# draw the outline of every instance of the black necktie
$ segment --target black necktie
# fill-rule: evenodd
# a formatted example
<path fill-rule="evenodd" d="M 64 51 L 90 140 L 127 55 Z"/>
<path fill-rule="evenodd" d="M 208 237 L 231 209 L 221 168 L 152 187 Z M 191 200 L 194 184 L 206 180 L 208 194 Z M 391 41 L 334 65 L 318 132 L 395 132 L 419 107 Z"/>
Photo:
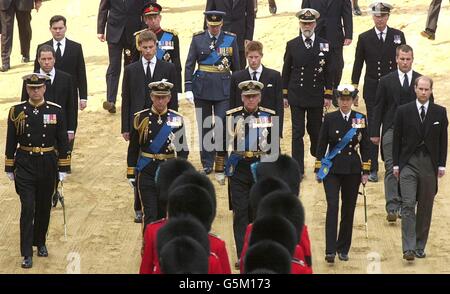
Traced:
<path fill-rule="evenodd" d="M 310 49 L 312 46 L 312 40 L 310 38 L 306 38 L 305 41 L 305 45 L 307 49 Z"/>
<path fill-rule="evenodd" d="M 404 79 L 402 87 L 405 93 L 408 92 L 409 92 L 409 83 L 407 74 L 405 72 L 404 77 Z"/>
<path fill-rule="evenodd" d="M 56 58 L 58 59 L 62 57 L 61 50 L 60 48 L 61 44 L 62 43 L 58 42 L 57 43 Z"/>
<path fill-rule="evenodd" d="M 49 77 L 49 80 L 46 81 L 47 85 L 51 85 L 52 83 L 51 78 L 51 74 L 49 73 L 45 74 Z"/>
<path fill-rule="evenodd" d="M 346 116 L 345 114 L 344 119 L 347 123 L 347 115 Z"/>
<path fill-rule="evenodd" d="M 257 71 L 255 71 L 252 73 L 253 75 L 252 79 L 255 81 L 258 81 L 257 76 Z"/>
<path fill-rule="evenodd" d="M 146 72 L 146 78 L 147 82 L 150 82 L 151 80 L 151 74 L 150 63 L 152 62 L 148 61 L 147 63 Z"/>
<path fill-rule="evenodd" d="M 217 39 L 214 35 L 212 38 L 212 43 L 211 43 L 214 48 L 215 48 L 217 40 Z"/>
<path fill-rule="evenodd" d="M 420 115 L 422 123 L 423 123 L 424 120 L 426 115 L 425 110 L 425 106 L 423 105 L 422 104 L 421 109 Z"/>
<path fill-rule="evenodd" d="M 379 41 L 382 45 L 384 43 L 383 36 L 383 32 L 380 32 L 379 35 Z"/>

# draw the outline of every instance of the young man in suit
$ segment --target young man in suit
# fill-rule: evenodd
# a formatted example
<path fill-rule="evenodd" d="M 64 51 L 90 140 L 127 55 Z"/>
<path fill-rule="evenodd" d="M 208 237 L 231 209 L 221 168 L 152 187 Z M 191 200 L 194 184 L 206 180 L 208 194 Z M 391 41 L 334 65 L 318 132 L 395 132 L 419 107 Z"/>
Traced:
<path fill-rule="evenodd" d="M 123 138 L 128 142 L 130 138 L 130 131 L 133 125 L 134 114 L 146 108 L 150 108 L 153 100 L 149 99 L 151 91 L 149 84 L 155 81 L 165 80 L 172 83 L 176 80 L 176 69 L 174 64 L 157 59 L 156 54 L 158 41 L 156 35 L 151 31 L 145 31 L 138 35 L 138 45 L 142 55 L 139 60 L 125 67 L 124 75 L 122 83 L 122 91 L 121 130 Z M 135 185 L 134 187 L 134 199 L 135 223 L 142 223 L 142 211 L 141 202 Z M 179 88 L 175 86 L 171 90 L 171 98 L 168 107 L 173 110 L 178 110 L 177 89 Z"/>
<path fill-rule="evenodd" d="M 261 94 L 261 101 L 260 105 L 263 107 L 275 110 L 276 115 L 279 117 L 280 135 L 282 135 L 284 112 L 282 94 L 282 85 L 281 74 L 277 71 L 263 66 L 261 62 L 263 57 L 263 44 L 257 41 L 251 41 L 247 44 L 245 53 L 249 67 L 233 73 L 231 78 L 230 97 L 230 109 L 232 109 L 243 105 L 241 95 L 242 92 L 238 86 L 240 82 L 248 80 L 254 80 L 263 83 L 264 87 Z"/>
<path fill-rule="evenodd" d="M 76 133 L 78 117 L 78 105 L 81 110 L 85 109 L 87 105 L 87 85 L 86 68 L 83 54 L 82 45 L 65 37 L 66 29 L 66 17 L 59 15 L 55 15 L 50 20 L 50 31 L 53 37 L 52 39 L 38 46 L 38 48 L 44 45 L 52 46 L 55 51 L 55 68 L 71 75 L 73 84 L 73 89 L 74 129 Z M 34 71 L 37 72 L 40 67 L 38 55 L 36 57 L 34 67 Z M 73 139 L 70 144 L 70 149 L 73 150 Z"/>
<path fill-rule="evenodd" d="M 402 238 L 403 258 L 411 262 L 415 258 L 426 258 L 425 248 L 430 228 L 434 198 L 438 189 L 438 179 L 444 176 L 447 156 L 448 134 L 448 122 L 446 109 L 430 101 L 433 84 L 432 78 L 421 76 L 415 80 L 415 90 L 417 99 L 405 105 L 400 106 L 397 111 L 395 120 L 393 152 L 393 173 L 399 182 L 402 193 Z"/>
<path fill-rule="evenodd" d="M 306 8 L 297 13 L 300 23 L 301 35 L 291 40 L 287 44 L 285 54 L 282 74 L 283 88 L 283 96 L 285 104 L 289 104 L 291 109 L 292 133 L 292 156 L 299 164 L 302 178 L 305 172 L 304 167 L 304 150 L 303 137 L 305 133 L 305 117 L 307 121 L 306 128 L 311 140 L 310 153 L 314 157 L 316 153 L 317 143 L 323 116 L 323 106 L 328 107 L 331 105 L 332 93 L 332 74 L 329 62 L 330 45 L 327 40 L 323 39 L 313 32 L 316 25 L 316 21 L 321 15 L 314 9 Z"/>
<path fill-rule="evenodd" d="M 396 48 L 406 42 L 403 32 L 387 26 L 387 22 L 389 18 L 392 7 L 389 3 L 377 1 L 372 3 L 369 7 L 375 25 L 372 29 L 360 34 L 357 43 L 355 57 L 352 74 L 352 84 L 357 89 L 364 62 L 366 65 L 366 70 L 364 78 L 364 84 L 363 95 L 366 107 L 366 112 L 368 116 L 369 124 L 372 122 L 373 110 L 375 102 L 375 96 L 378 83 L 381 77 L 397 69 L 396 60 Z M 369 181 L 374 182 L 378 182 L 378 145 L 372 144 L 371 149 L 371 173 L 369 177 Z"/>
<path fill-rule="evenodd" d="M 240 67 L 244 68 L 246 64 L 245 50 L 245 46 L 249 41 L 253 39 L 255 19 L 254 0 L 207 0 L 205 11 L 211 11 L 213 10 L 225 12 L 223 27 L 223 30 L 236 34 L 239 53 Z M 206 21 L 204 27 L 207 28 Z"/>
<path fill-rule="evenodd" d="M 133 33 L 142 28 L 141 11 L 145 1 L 143 0 L 128 1 L 120 0 L 100 0 L 97 22 L 97 38 L 102 42 L 107 41 L 108 45 L 109 65 L 106 75 L 107 93 L 107 100 L 103 104 L 103 108 L 110 113 L 116 113 L 116 108 L 115 106 L 121 69 L 121 56 L 123 53 L 125 66 L 133 61 L 132 50 L 134 40 Z M 105 38 L 105 28 L 107 33 Z"/>
<path fill-rule="evenodd" d="M 372 119 L 369 123 L 370 138 L 373 144 L 381 145 L 382 157 L 384 161 L 385 169 L 385 177 L 384 181 L 386 202 L 387 220 L 390 222 L 395 222 L 400 213 L 401 198 L 398 188 L 398 184 L 392 173 L 393 160 L 392 153 L 394 126 L 393 120 L 397 109 L 400 105 L 408 103 L 416 99 L 416 95 L 414 89 L 414 81 L 422 75 L 412 70 L 412 66 L 414 58 L 413 49 L 407 45 L 399 45 L 396 50 L 396 61 L 398 69 L 382 77 L 379 82 L 376 93 Z M 381 136 L 380 129 L 382 127 Z"/>
<path fill-rule="evenodd" d="M 42 4 L 42 0 L 0 0 L 0 11 L 1 33 L 0 31 L 1 39 L 1 51 L 2 65 L 0 71 L 5 72 L 10 69 L 10 58 L 13 42 L 14 18 L 15 14 L 18 22 L 20 43 L 22 58 L 22 62 L 29 62 L 30 56 L 30 44 L 32 35 L 31 22 L 31 10 L 34 8 L 37 12 Z"/>
<path fill-rule="evenodd" d="M 352 16 L 352 8 L 350 0 L 303 0 L 302 4 L 302 8 L 312 8 L 316 10 L 320 13 L 321 17 L 317 22 L 317 25 L 315 31 L 318 36 L 327 40 L 330 44 L 330 66 L 333 72 L 333 88 L 336 88 L 340 83 L 344 66 L 343 51 L 343 46 L 347 46 L 351 44 L 352 40 L 353 25 Z"/>

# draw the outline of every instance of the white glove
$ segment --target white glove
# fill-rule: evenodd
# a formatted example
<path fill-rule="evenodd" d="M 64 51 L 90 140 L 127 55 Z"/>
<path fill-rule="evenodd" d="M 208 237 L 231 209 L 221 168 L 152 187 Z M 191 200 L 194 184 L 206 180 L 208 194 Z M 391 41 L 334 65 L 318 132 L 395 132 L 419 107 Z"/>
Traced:
<path fill-rule="evenodd" d="M 186 91 L 185 93 L 185 97 L 188 102 L 192 104 L 194 104 L 194 96 L 192 91 Z"/>
<path fill-rule="evenodd" d="M 222 173 L 217 173 L 216 171 L 215 176 L 215 178 L 220 185 L 225 185 L 225 175 L 222 171 Z"/>
<path fill-rule="evenodd" d="M 135 178 L 129 178 L 128 181 L 131 187 L 134 188 L 135 186 Z"/>
<path fill-rule="evenodd" d="M 59 172 L 59 181 L 63 182 L 67 175 L 67 173 L 65 172 Z"/>
<path fill-rule="evenodd" d="M 10 181 L 14 181 L 15 179 L 14 173 L 12 172 L 8 172 L 6 173 L 8 178 L 9 178 Z"/>

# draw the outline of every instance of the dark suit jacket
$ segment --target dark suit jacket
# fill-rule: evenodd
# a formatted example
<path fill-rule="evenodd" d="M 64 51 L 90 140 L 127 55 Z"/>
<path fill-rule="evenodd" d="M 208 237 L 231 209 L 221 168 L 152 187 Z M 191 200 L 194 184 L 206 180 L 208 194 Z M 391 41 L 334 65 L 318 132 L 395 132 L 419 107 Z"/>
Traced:
<path fill-rule="evenodd" d="M 312 48 L 307 49 L 303 41 L 302 36 L 297 37 L 287 43 L 285 54 L 282 75 L 283 87 L 284 95 L 287 91 L 287 97 L 290 105 L 304 107 L 322 107 L 324 102 L 324 93 L 325 89 L 332 90 L 332 74 L 328 65 L 329 61 L 329 52 L 324 49 L 329 42 L 316 35 Z"/>
<path fill-rule="evenodd" d="M 239 51 L 245 51 L 244 40 L 253 40 L 255 18 L 256 16 L 254 10 L 254 0 L 235 0 L 233 5 L 233 0 L 207 0 L 205 11 L 214 10 L 222 11 L 226 13 L 222 30 L 231 32 L 236 34 Z M 206 29 L 206 21 L 203 29 Z"/>
<path fill-rule="evenodd" d="M 11 5 L 11 4 L 15 5 L 17 11 L 30 11 L 34 8 L 34 4 L 35 0 L 0 0 L 0 10 L 7 10 Z"/>
<path fill-rule="evenodd" d="M 399 166 L 400 170 L 406 165 L 413 154 L 421 143 L 423 141 L 431 157 L 436 174 L 438 171 L 438 167 L 446 167 L 448 136 L 447 128 L 448 124 L 447 113 L 445 108 L 430 101 L 423 126 L 420 117 L 415 100 L 399 107 L 396 114 L 394 127 L 393 150 L 393 166 Z"/>
<path fill-rule="evenodd" d="M 277 71 L 263 66 L 263 69 L 259 81 L 264 84 L 260 105 L 260 106 L 274 110 L 277 116 L 279 116 L 280 130 L 280 134 L 282 136 L 284 111 L 282 95 L 282 82 L 280 73 Z M 230 97 L 230 109 L 232 109 L 243 105 L 241 97 L 242 91 L 238 88 L 238 84 L 243 81 L 250 80 L 252 79 L 247 68 L 233 73 L 231 78 Z"/>
<path fill-rule="evenodd" d="M 365 73 L 363 94 L 365 99 L 374 99 L 379 80 L 383 76 L 397 69 L 396 56 L 396 48 L 402 44 L 406 44 L 404 33 L 396 29 L 388 27 L 386 37 L 384 43 L 379 42 L 379 37 L 376 33 L 374 28 L 360 34 L 358 40 L 356 48 L 355 57 L 352 74 L 352 84 L 358 84 L 360 79 L 361 74 L 364 62 L 366 65 L 366 69 Z"/>
<path fill-rule="evenodd" d="M 133 33 L 141 29 L 142 27 L 141 14 L 145 1 L 143 0 L 101 0 L 99 7 L 97 23 L 97 34 L 104 34 L 106 29 L 106 40 L 111 43 L 119 43 L 122 34 L 125 34 L 126 41 L 131 46 L 132 42 L 134 42 Z"/>
<path fill-rule="evenodd" d="M 352 39 L 353 26 L 352 17 L 352 9 L 350 0 L 303 0 L 301 8 L 312 8 L 316 10 L 320 13 L 320 17 L 317 21 L 315 32 L 321 37 L 329 41 L 331 47 L 343 47 L 343 43 L 344 39 Z"/>
<path fill-rule="evenodd" d="M 67 131 L 76 131 L 76 122 L 75 117 L 77 113 L 77 109 L 74 109 L 74 103 L 72 78 L 69 74 L 62 71 L 56 69 L 54 80 L 52 85 L 47 84 L 45 95 L 44 93 L 45 100 L 53 102 L 61 106 L 67 123 Z M 21 98 L 22 101 L 28 100 L 28 95 L 26 91 L 26 86 L 23 82 L 23 86 Z"/>
<path fill-rule="evenodd" d="M 135 113 L 151 106 L 152 104 L 150 97 L 150 90 L 145 80 L 145 73 L 142 62 L 143 61 L 139 60 L 125 67 L 124 75 L 122 85 L 122 107 L 121 111 L 122 119 L 122 123 L 121 132 L 123 133 L 132 131 L 131 130 L 134 114 Z M 157 60 L 154 71 L 152 81 L 160 81 L 165 78 L 168 82 L 175 83 L 176 79 L 176 70 L 174 64 L 163 61 Z M 174 87 L 171 92 L 171 98 L 168 107 L 176 111 L 178 110 L 178 104 L 177 89 Z"/>
<path fill-rule="evenodd" d="M 370 142 L 367 130 L 367 119 L 366 122 L 366 127 L 357 129 L 357 133 L 352 138 L 350 142 L 342 149 L 340 153 L 335 156 L 333 160 L 333 165 L 329 173 L 338 174 L 357 174 L 361 173 L 362 169 L 361 161 L 368 162 L 370 153 Z M 352 127 L 352 119 L 356 118 L 356 113 L 359 113 L 352 110 L 347 122 L 343 118 L 341 112 L 337 110 L 326 115 L 322 124 L 319 137 L 316 155 L 318 162 L 327 154 L 327 148 L 330 152 L 334 148 Z M 355 149 L 359 143 L 360 156 Z M 366 116 L 362 116 L 366 119 Z"/>
<path fill-rule="evenodd" d="M 410 84 L 410 91 L 409 100 L 402 103 L 400 100 L 402 88 L 398 74 L 398 71 L 396 70 L 381 78 L 377 88 L 376 95 L 373 118 L 373 122 L 369 122 L 370 130 L 370 137 L 380 137 L 380 128 L 382 124 L 382 135 L 393 125 L 395 113 L 399 105 L 416 100 L 416 94 L 414 90 L 414 80 L 422 75 L 414 71 L 413 70 L 412 80 Z M 432 97 L 430 101 L 435 101 Z"/>

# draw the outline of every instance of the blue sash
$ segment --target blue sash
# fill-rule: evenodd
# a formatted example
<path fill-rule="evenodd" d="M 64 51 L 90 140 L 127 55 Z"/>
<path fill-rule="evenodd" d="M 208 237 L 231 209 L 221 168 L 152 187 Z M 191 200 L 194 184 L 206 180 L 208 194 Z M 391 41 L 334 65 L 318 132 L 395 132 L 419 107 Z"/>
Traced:
<path fill-rule="evenodd" d="M 172 40 L 173 34 L 166 32 L 164 32 L 160 40 L 159 39 L 160 44 L 164 44 L 164 42 L 170 41 Z M 158 60 L 162 60 L 164 53 L 165 55 L 166 50 L 161 49 L 159 45 L 158 44 L 156 56 Z"/>
<path fill-rule="evenodd" d="M 200 62 L 199 63 L 199 64 L 204 65 L 214 65 L 219 61 L 221 57 L 217 52 L 217 50 L 212 50 L 212 51 L 208 57 Z M 223 48 L 230 47 L 235 38 L 231 35 L 227 35 L 225 34 L 223 42 L 220 44 L 219 48 Z M 238 54 L 234 52 L 233 52 L 233 54 Z"/>
<path fill-rule="evenodd" d="M 317 177 L 321 180 L 323 180 L 328 174 L 333 164 L 333 162 L 332 161 L 337 154 L 344 149 L 351 140 L 356 133 L 357 132 L 357 128 L 351 128 L 345 135 L 341 141 L 323 158 L 321 160 L 321 167 L 317 173 Z M 356 117 L 357 119 L 361 119 L 363 116 L 357 112 Z"/>
<path fill-rule="evenodd" d="M 172 127 L 168 126 L 167 121 L 166 122 L 162 127 L 157 135 L 146 151 L 146 152 L 150 153 L 155 154 L 159 153 L 160 150 L 162 146 L 163 146 L 172 130 Z M 136 171 L 141 172 L 153 159 L 140 155 L 136 166 Z"/>

